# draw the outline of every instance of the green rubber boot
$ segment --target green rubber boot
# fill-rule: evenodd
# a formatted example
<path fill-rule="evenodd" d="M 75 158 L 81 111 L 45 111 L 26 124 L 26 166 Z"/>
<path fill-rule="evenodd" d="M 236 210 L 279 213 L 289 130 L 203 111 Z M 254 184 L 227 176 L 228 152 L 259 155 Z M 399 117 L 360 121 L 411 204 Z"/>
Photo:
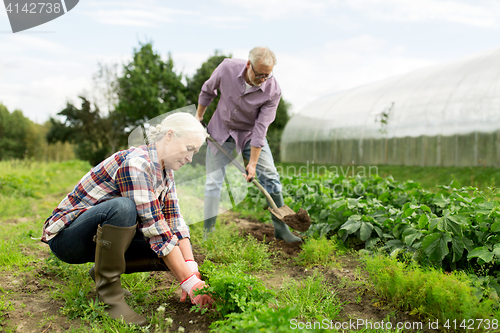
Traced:
<path fill-rule="evenodd" d="M 220 197 L 210 197 L 206 196 L 204 203 L 204 232 L 203 239 L 206 240 L 208 236 L 208 234 L 214 231 L 218 212 Z"/>
<path fill-rule="evenodd" d="M 111 317 L 115 319 L 122 319 L 129 324 L 136 324 L 142 326 L 147 325 L 147 319 L 130 308 L 125 301 L 120 279 L 121 274 L 125 273 L 126 268 L 125 253 L 131 242 L 135 234 L 137 226 L 125 227 L 119 227 L 107 224 L 98 227 L 96 235 L 94 239 L 96 243 L 95 261 L 94 274 L 97 294 L 100 301 L 105 303 L 109 306 L 105 309 Z"/>
<path fill-rule="evenodd" d="M 126 261 L 126 268 L 124 274 L 129 274 L 137 272 L 142 272 L 165 271 L 170 271 L 166 265 L 161 258 L 142 258 L 140 259 L 135 259 Z M 95 266 L 92 266 L 88 272 L 93 281 L 95 282 Z M 134 296 L 131 292 L 123 288 L 123 292 L 125 297 Z"/>
<path fill-rule="evenodd" d="M 271 213 L 274 227 L 274 235 L 276 239 L 280 239 L 284 241 L 289 243 L 294 242 L 302 242 L 302 239 L 292 234 L 288 226 L 284 222 L 280 220 Z M 270 195 L 279 209 L 284 205 L 284 203 L 281 191 L 276 193 L 270 193 Z"/>

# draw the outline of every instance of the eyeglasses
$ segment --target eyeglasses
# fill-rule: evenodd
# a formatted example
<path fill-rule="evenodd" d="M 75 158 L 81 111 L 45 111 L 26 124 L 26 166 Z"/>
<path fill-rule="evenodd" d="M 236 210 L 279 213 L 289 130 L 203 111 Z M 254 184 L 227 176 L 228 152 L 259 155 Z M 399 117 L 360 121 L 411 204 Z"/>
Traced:
<path fill-rule="evenodd" d="M 273 77 L 273 73 L 272 72 L 269 74 L 258 74 L 256 73 L 252 63 L 250 62 L 252 70 L 254 73 L 256 79 L 263 80 L 261 79 L 267 80 Z"/>

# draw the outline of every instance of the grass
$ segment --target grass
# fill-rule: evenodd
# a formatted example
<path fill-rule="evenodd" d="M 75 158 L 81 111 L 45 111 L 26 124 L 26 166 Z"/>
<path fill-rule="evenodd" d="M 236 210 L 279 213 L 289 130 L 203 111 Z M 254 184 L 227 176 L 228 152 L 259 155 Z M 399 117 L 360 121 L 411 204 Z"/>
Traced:
<path fill-rule="evenodd" d="M 41 285 L 50 288 L 52 298 L 64 302 L 59 313 L 72 320 L 69 332 L 155 332 L 151 327 L 146 329 L 127 325 L 112 319 L 105 313 L 103 304 L 99 304 L 90 294 L 94 287 L 87 273 L 92 264 L 70 265 L 61 261 L 51 254 L 49 248 L 39 241 L 43 223 L 57 205 L 91 167 L 87 162 L 73 161 L 58 163 L 41 163 L 30 161 L 0 161 L 0 215 L 4 221 L 0 230 L 0 271 L 11 272 L 15 276 L 19 275 L 22 281 L 27 273 L 34 274 Z M 150 273 L 137 273 L 121 277 L 125 286 L 134 293 L 133 299 L 128 300 L 130 305 L 139 312 L 146 311 L 156 304 L 171 296 L 177 286 L 149 296 L 148 291 L 156 286 L 157 280 L 148 279 Z M 0 309 L 0 323 L 4 332 L 16 331 L 16 323 L 9 323 L 6 314 L 13 309 L 11 299 L 16 296 L 17 291 L 5 291 L 1 288 Z M 157 326 L 163 333 L 167 328 L 165 319 L 160 320 L 158 315 L 153 313 L 149 319 L 153 328 Z M 55 318 L 48 317 L 42 323 L 50 325 Z M 37 271 L 43 271 L 44 275 L 38 275 Z M 48 257 L 44 261 L 41 257 Z"/>
<path fill-rule="evenodd" d="M 0 326 L 3 326 L 6 321 L 6 320 L 8 317 L 8 312 L 14 309 L 14 308 L 11 302 L 5 300 L 5 295 L 1 295 L 0 298 Z"/>
<path fill-rule="evenodd" d="M 330 289 L 321 273 L 317 272 L 303 281 L 290 280 L 278 290 L 267 290 L 259 279 L 242 271 L 242 265 L 234 263 L 229 265 L 216 265 L 206 260 L 199 270 L 205 275 L 210 286 L 203 292 L 211 294 L 216 300 L 216 309 L 220 319 L 212 323 L 211 328 L 216 332 L 289 332 L 293 322 L 298 322 L 303 319 L 317 321 L 332 319 L 337 317 L 343 306 L 334 292 Z M 300 332 L 317 332 L 318 330 L 301 329 Z M 328 331 L 320 328 L 319 332 Z M 325 286 L 328 290 L 325 294 Z"/>
<path fill-rule="evenodd" d="M 68 265 L 49 255 L 50 249 L 35 239 L 40 236 L 43 222 L 64 196 L 91 167 L 86 163 L 77 161 L 58 163 L 37 163 L 26 161 L 0 161 L 0 215 L 4 222 L 0 231 L 0 273 L 12 272 L 19 275 L 22 280 L 27 273 L 36 275 L 40 269 L 45 275 L 36 276 L 41 285 L 51 289 L 52 297 L 63 303 L 60 314 L 72 318 L 70 332 L 171 332 L 172 323 L 160 306 L 173 294 L 177 284 L 157 294 L 150 293 L 161 281 L 152 278 L 146 273 L 123 275 L 123 285 L 135 295 L 128 302 L 137 311 L 147 316 L 151 326 L 143 328 L 126 325 L 110 318 L 105 314 L 103 305 L 96 302 L 92 291 L 94 287 L 86 272 L 91 265 Z M 485 315 L 498 318 L 498 314 L 490 301 L 477 302 L 476 291 L 467 276 L 444 273 L 401 264 L 386 258 L 370 263 L 368 258 L 366 266 L 372 276 L 374 289 L 401 309 L 422 317 L 435 318 L 461 318 Z M 239 313 L 230 313 L 216 328 L 216 332 L 290 332 L 290 320 L 301 318 L 313 319 L 326 317 L 333 320 L 342 307 L 332 286 L 328 287 L 320 273 L 303 280 L 289 279 L 281 289 L 270 290 L 277 300 Z M 218 224 L 217 229 L 205 242 L 201 241 L 203 225 L 197 222 L 191 228 L 193 242 L 206 256 L 207 262 L 213 262 L 219 267 L 228 267 L 245 273 L 250 284 L 259 271 L 272 272 L 273 262 L 267 246 L 247 237 L 242 237 L 234 227 Z M 379 166 L 378 173 L 383 176 L 390 173 L 397 179 L 405 180 L 411 178 L 431 190 L 437 184 L 447 184 L 453 180 L 463 185 L 488 186 L 498 186 L 499 172 L 485 168 L 437 168 L 387 167 Z M 306 267 L 315 266 L 329 267 L 345 250 L 337 242 L 324 239 L 307 239 L 297 263 Z M 18 291 L 0 289 L 0 323 L 4 331 L 16 331 L 5 315 L 13 309 L 11 301 Z M 187 211 L 196 209 L 195 203 L 181 198 L 181 207 Z M 237 206 L 237 210 L 246 211 L 255 218 L 254 210 L 245 203 Z M 258 207 L 263 219 L 269 219 L 269 213 L 260 209 L 265 203 L 261 197 Z M 49 324 L 55 319 L 49 317 L 44 321 Z M 362 332 L 376 332 L 368 329 Z"/>
<path fill-rule="evenodd" d="M 65 194 L 71 190 L 85 173 L 90 169 L 90 165 L 86 162 L 80 161 L 71 161 L 59 163 L 41 163 L 28 160 L 22 161 L 13 160 L 11 161 L 0 161 L 0 215 L 3 219 L 19 217 L 33 217 L 49 215 Z M 51 198 L 47 201 L 47 194 L 57 195 L 57 197 Z"/>

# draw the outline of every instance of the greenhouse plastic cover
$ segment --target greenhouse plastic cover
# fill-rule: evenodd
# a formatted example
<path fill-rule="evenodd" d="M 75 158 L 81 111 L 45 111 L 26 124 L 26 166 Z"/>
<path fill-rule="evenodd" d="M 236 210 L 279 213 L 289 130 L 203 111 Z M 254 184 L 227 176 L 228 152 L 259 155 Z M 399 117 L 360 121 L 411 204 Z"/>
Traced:
<path fill-rule="evenodd" d="M 282 146 L 290 143 L 352 139 L 417 137 L 422 136 L 448 136 L 478 132 L 489 133 L 500 129 L 500 48 L 446 64 L 430 67 L 322 98 L 305 107 L 288 122 L 282 137 Z"/>

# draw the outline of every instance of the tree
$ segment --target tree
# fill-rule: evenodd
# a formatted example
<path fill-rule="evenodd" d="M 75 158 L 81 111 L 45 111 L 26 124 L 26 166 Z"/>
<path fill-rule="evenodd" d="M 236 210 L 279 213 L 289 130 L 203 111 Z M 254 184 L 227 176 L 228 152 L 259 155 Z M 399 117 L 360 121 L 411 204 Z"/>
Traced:
<path fill-rule="evenodd" d="M 183 74 L 176 74 L 173 70 L 174 65 L 170 53 L 167 60 L 163 61 L 159 55 L 153 51 L 152 43 L 142 44 L 139 50 L 134 49 L 133 61 L 125 65 L 123 69 L 123 76 L 118 78 L 118 97 L 119 101 L 117 106 L 116 111 L 123 116 L 126 123 L 130 126 L 137 126 L 142 124 L 146 121 L 167 112 L 186 106 L 186 100 L 185 95 L 186 89 L 181 80 Z"/>
<path fill-rule="evenodd" d="M 123 126 L 116 124 L 116 116 L 112 111 L 106 117 L 102 117 L 97 106 L 92 107 L 87 98 L 79 96 L 82 101 L 80 109 L 68 102 L 66 108 L 58 113 L 58 115 L 64 117 L 64 122 L 50 117 L 51 127 L 47 135 L 47 139 L 49 143 L 54 143 L 58 141 L 65 142 L 73 142 L 76 146 L 76 154 L 78 158 L 89 161 L 92 165 L 96 165 L 112 153 L 110 142 L 115 137 L 124 134 Z"/>
<path fill-rule="evenodd" d="M 11 114 L 3 104 L 0 104 L 0 159 L 18 158 L 20 159 L 26 157 L 28 153 L 27 150 L 27 139 L 28 133 L 31 129 L 32 122 L 27 118 L 23 114 L 21 110 L 14 110 Z"/>
<path fill-rule="evenodd" d="M 216 50 L 214 55 L 208 58 L 201 66 L 192 77 L 187 80 L 187 90 L 186 97 L 189 104 L 198 104 L 198 98 L 202 87 L 206 80 L 208 80 L 214 71 L 224 59 L 233 57 L 230 53 L 228 56 L 221 54 Z M 207 123 L 212 116 L 215 111 L 221 95 L 218 95 L 207 108 L 204 115 L 203 120 Z"/>
<path fill-rule="evenodd" d="M 101 111 L 101 121 L 103 122 L 102 127 L 107 129 L 103 135 L 105 135 L 106 140 L 110 147 L 110 152 L 115 152 L 119 149 L 127 146 L 127 136 L 125 130 L 127 124 L 122 115 L 115 111 L 115 106 L 119 103 L 118 92 L 118 64 L 108 65 L 100 63 L 99 65 L 99 69 L 93 76 L 94 90 L 93 88 L 92 98 L 93 102 Z"/>

